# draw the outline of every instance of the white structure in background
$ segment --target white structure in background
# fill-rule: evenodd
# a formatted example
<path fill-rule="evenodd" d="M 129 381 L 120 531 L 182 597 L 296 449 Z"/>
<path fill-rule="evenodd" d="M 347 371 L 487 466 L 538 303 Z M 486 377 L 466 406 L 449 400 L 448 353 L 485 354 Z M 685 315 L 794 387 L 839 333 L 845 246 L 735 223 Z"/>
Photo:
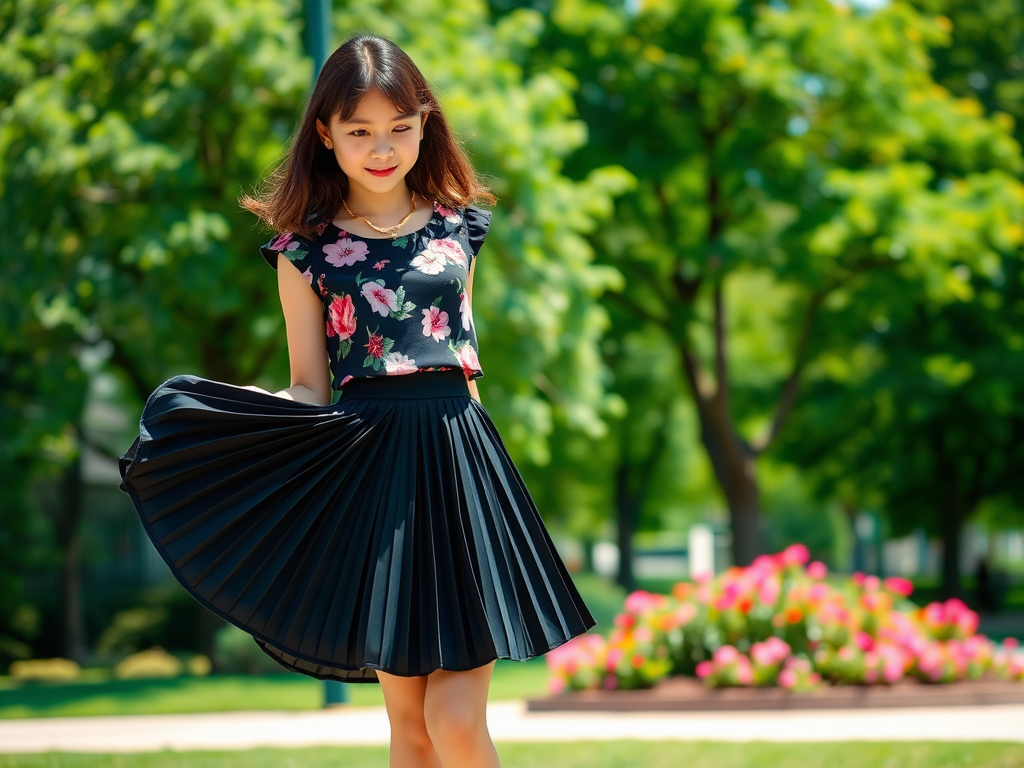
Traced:
<path fill-rule="evenodd" d="M 595 572 L 599 575 L 612 579 L 616 578 L 618 574 L 619 564 L 619 549 L 616 543 L 610 542 L 598 542 L 594 544 L 592 551 L 592 565 Z"/>
<path fill-rule="evenodd" d="M 691 527 L 689 533 L 688 545 L 689 555 L 689 577 L 695 580 L 703 576 L 715 576 L 715 541 L 713 529 L 709 525 L 699 524 Z"/>

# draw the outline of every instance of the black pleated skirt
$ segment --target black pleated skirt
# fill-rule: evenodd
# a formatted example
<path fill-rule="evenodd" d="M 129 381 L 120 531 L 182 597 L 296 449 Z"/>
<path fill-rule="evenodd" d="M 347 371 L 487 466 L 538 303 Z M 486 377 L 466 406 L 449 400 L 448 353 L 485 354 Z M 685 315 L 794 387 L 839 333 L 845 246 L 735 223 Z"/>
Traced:
<path fill-rule="evenodd" d="M 350 682 L 377 682 L 376 669 L 402 676 L 426 675 L 437 669 L 468 670 L 500 658 L 522 660 L 536 657 L 596 625 L 554 547 L 529 494 L 485 409 L 470 395 L 464 373 L 454 370 L 350 380 L 337 404 L 322 406 L 298 402 L 193 375 L 174 376 L 154 391 L 143 409 L 138 438 L 120 460 L 121 488 L 130 495 L 150 538 L 180 583 L 206 608 L 252 635 L 263 650 L 288 669 L 318 678 Z"/>

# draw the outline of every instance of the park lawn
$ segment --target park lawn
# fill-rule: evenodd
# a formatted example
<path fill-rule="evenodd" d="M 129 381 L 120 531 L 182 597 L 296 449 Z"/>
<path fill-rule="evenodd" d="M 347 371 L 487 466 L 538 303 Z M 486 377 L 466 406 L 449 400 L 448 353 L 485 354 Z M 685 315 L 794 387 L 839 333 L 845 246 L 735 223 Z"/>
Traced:
<path fill-rule="evenodd" d="M 9 680 L 0 685 L 0 718 L 58 717 L 103 715 L 189 713 L 246 710 L 313 710 L 321 707 L 324 695 L 324 683 L 296 673 L 268 676 L 235 676 L 183 677 L 168 679 L 90 681 L 65 684 L 35 684 L 12 686 Z M 525 662 L 498 660 L 490 689 L 490 700 L 520 699 L 545 695 L 548 676 L 545 661 L 543 657 Z M 345 688 L 351 706 L 382 706 L 384 702 L 379 684 L 347 684 Z"/>
<path fill-rule="evenodd" d="M 768 765 L 789 768 L 1024 768 L 1024 744 L 968 743 L 906 743 L 748 744 L 624 741 L 607 742 L 535 743 L 501 743 L 497 745 L 503 768 L 535 768 L 542 765 L 557 768 L 676 768 L 763 768 Z M 282 768 L 338 768 L 388 768 L 387 747 L 340 747 L 336 748 L 266 749 L 232 752 L 204 752 L 92 755 L 54 753 L 39 755 L 0 755 L 0 768 Z"/>
<path fill-rule="evenodd" d="M 325 684 L 312 678 L 296 674 L 261 676 L 216 675 L 204 678 L 184 677 L 171 679 L 115 680 L 97 670 L 86 670 L 81 681 L 69 684 L 41 684 L 17 685 L 6 677 L 0 677 L 0 719 L 135 714 L 168 714 L 249 710 L 312 710 L 322 706 Z M 547 695 L 548 676 L 545 656 L 523 662 L 498 660 L 490 690 L 489 700 L 523 699 Z M 623 591 L 614 583 L 593 574 L 574 574 L 573 580 L 598 623 L 590 632 L 605 635 L 610 630 L 614 616 L 622 609 Z M 382 706 L 384 702 L 379 684 L 347 684 L 345 688 L 351 706 Z"/>

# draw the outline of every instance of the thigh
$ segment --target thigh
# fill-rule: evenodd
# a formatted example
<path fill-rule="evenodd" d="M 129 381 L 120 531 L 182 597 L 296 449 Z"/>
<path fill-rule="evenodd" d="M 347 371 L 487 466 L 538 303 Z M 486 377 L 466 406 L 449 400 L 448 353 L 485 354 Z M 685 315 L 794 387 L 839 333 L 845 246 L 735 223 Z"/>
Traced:
<path fill-rule="evenodd" d="M 424 717 L 424 703 L 428 677 L 424 676 L 405 677 L 382 672 L 378 669 L 377 676 L 381 685 L 386 707 L 392 726 L 411 727 L 423 726 Z"/>
<path fill-rule="evenodd" d="M 489 687 L 496 661 L 492 661 L 487 664 L 471 670 L 463 671 L 436 670 L 428 675 L 425 699 L 425 708 L 428 713 L 443 711 L 450 713 L 461 713 L 463 717 L 482 716 L 485 712 Z"/>

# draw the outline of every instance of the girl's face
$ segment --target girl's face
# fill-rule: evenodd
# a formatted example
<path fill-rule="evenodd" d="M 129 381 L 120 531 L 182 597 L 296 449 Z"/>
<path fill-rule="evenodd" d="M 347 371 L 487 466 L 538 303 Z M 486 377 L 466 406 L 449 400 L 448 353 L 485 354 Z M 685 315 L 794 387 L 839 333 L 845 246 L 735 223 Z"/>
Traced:
<path fill-rule="evenodd" d="M 333 115 L 328 129 L 318 119 L 317 129 L 323 142 L 331 147 L 341 169 L 352 184 L 362 187 L 368 192 L 378 194 L 386 193 L 400 185 L 404 186 L 404 178 L 417 161 L 420 143 L 424 134 L 425 114 L 401 114 L 379 90 L 374 89 L 363 96 L 349 121 L 340 122 L 340 115 Z"/>

